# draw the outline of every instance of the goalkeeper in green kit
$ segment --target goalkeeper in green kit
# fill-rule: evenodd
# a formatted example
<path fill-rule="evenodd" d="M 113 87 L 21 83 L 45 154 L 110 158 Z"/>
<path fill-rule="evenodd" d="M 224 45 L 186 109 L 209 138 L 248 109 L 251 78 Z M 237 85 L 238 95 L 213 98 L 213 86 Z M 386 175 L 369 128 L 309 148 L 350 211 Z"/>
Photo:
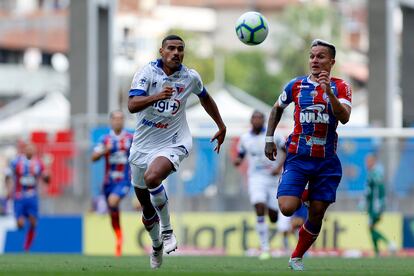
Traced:
<path fill-rule="evenodd" d="M 367 175 L 366 192 L 366 205 L 369 218 L 369 225 L 370 233 L 374 247 L 375 255 L 379 257 L 379 249 L 378 242 L 381 240 L 388 244 L 389 251 L 395 251 L 395 245 L 386 238 L 376 227 L 381 218 L 382 214 L 385 210 L 385 195 L 384 172 L 383 166 L 379 163 L 375 154 L 369 154 L 366 158 Z"/>

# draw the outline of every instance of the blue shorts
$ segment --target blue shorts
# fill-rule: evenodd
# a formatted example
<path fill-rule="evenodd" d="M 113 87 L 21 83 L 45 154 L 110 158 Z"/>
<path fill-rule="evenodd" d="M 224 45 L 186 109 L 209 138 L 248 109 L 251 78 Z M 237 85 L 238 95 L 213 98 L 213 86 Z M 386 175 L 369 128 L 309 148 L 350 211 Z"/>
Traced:
<path fill-rule="evenodd" d="M 121 199 L 128 193 L 131 185 L 129 181 L 122 181 L 124 182 L 120 182 L 114 183 L 104 184 L 103 188 L 103 192 L 106 199 L 111 195 L 109 194 L 114 194 L 118 195 Z"/>
<path fill-rule="evenodd" d="M 38 197 L 36 196 L 31 196 L 29 197 L 24 197 L 16 199 L 14 199 L 14 213 L 16 218 L 24 217 L 28 218 L 30 216 L 37 218 L 38 216 Z"/>
<path fill-rule="evenodd" d="M 342 167 L 337 154 L 327 158 L 319 158 L 306 156 L 295 154 L 288 154 L 284 164 L 284 170 L 281 177 L 278 189 L 277 197 L 284 196 L 295 196 L 300 198 L 304 190 L 307 183 L 309 182 L 309 200 L 315 200 L 329 202 L 335 202 L 336 198 L 336 192 L 342 176 Z"/>

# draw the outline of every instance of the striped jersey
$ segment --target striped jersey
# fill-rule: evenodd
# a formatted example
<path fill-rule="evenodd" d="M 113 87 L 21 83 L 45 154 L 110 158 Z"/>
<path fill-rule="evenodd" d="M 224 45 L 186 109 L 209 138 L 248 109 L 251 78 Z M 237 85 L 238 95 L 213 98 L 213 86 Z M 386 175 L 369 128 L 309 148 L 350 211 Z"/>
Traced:
<path fill-rule="evenodd" d="M 259 134 L 257 134 L 251 131 L 242 135 L 240 138 L 238 145 L 238 152 L 239 156 L 247 159 L 248 163 L 248 177 L 259 176 L 268 176 L 274 178 L 272 172 L 280 163 L 285 161 L 280 159 L 281 157 L 280 151 L 284 150 L 285 144 L 285 139 L 277 135 L 274 136 L 274 141 L 276 145 L 278 151 L 278 155 L 276 157 L 276 161 L 272 161 L 268 159 L 265 155 L 264 151 L 265 145 L 265 136 L 266 132 L 264 128 Z"/>
<path fill-rule="evenodd" d="M 337 145 L 338 136 L 336 132 L 338 121 L 334 114 L 327 95 L 322 89 L 318 83 L 312 81 L 309 76 L 302 76 L 291 80 L 285 87 L 278 100 L 280 106 L 285 107 L 292 102 L 295 104 L 294 113 L 294 129 L 287 141 L 287 152 L 290 153 L 323 158 L 330 155 L 335 154 Z M 337 78 L 331 78 L 330 85 L 339 102 L 348 105 L 352 107 L 352 92 L 350 87 L 344 80 Z"/>
<path fill-rule="evenodd" d="M 109 134 L 104 135 L 100 138 L 98 143 L 93 151 L 100 152 L 104 151 L 107 146 L 111 146 L 111 151 L 104 155 L 105 164 L 105 168 L 104 185 L 113 184 L 126 181 L 130 182 L 130 169 L 128 161 L 129 155 L 133 137 L 132 134 L 124 130 L 117 136 L 112 129 Z"/>
<path fill-rule="evenodd" d="M 28 196 L 32 196 L 37 194 L 37 188 L 40 178 L 45 170 L 44 164 L 39 157 L 33 157 L 29 159 L 24 155 L 20 155 L 10 163 L 10 174 L 13 179 L 14 183 L 14 198 L 17 199 Z"/>
<path fill-rule="evenodd" d="M 188 98 L 192 93 L 202 97 L 207 93 L 203 85 L 200 75 L 195 70 L 190 69 L 183 65 L 175 72 L 168 77 L 162 69 L 163 65 L 161 58 L 149 63 L 134 75 L 130 91 L 128 96 L 148 96 L 160 93 L 165 86 L 171 86 L 174 90 L 173 96 L 169 99 L 158 101 L 141 111 L 136 113 L 137 123 L 131 152 L 135 151 L 147 153 L 159 148 L 184 146 L 188 152 L 192 149 L 192 139 L 186 118 L 185 107 Z"/>

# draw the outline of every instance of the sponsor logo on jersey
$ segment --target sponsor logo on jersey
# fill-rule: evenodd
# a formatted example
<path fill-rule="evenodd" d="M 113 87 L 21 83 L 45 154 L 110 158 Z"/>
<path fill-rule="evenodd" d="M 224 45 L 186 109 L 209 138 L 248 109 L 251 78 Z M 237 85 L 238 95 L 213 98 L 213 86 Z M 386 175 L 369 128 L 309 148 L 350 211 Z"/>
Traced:
<path fill-rule="evenodd" d="M 314 97 L 317 96 L 318 92 L 315 90 L 314 90 L 310 92 L 310 96 Z"/>
<path fill-rule="evenodd" d="M 148 120 L 144 118 L 143 119 L 141 122 L 141 124 L 151 127 L 162 129 L 164 129 L 168 128 L 168 123 L 164 124 L 160 122 L 155 122 Z"/>
<path fill-rule="evenodd" d="M 306 141 L 306 145 L 312 146 L 313 145 L 322 145 L 322 146 L 326 145 L 326 138 L 323 138 L 311 136 L 307 136 L 305 137 Z"/>
<path fill-rule="evenodd" d="M 124 151 L 119 151 L 112 153 L 109 157 L 109 163 L 112 164 L 126 164 L 128 160 L 128 157 L 126 152 Z"/>
<path fill-rule="evenodd" d="M 33 176 L 21 176 L 20 178 L 20 182 L 22 186 L 35 186 L 36 184 L 36 178 Z"/>
<path fill-rule="evenodd" d="M 159 113 L 169 112 L 170 113 L 173 115 L 175 115 L 178 111 L 181 105 L 179 100 L 177 99 L 173 99 L 171 100 L 161 100 L 154 103 L 153 106 Z"/>
<path fill-rule="evenodd" d="M 322 113 L 325 109 L 325 105 L 321 104 L 316 104 L 307 107 L 301 111 L 300 116 L 300 123 L 320 123 L 329 124 L 329 114 L 327 113 Z"/>

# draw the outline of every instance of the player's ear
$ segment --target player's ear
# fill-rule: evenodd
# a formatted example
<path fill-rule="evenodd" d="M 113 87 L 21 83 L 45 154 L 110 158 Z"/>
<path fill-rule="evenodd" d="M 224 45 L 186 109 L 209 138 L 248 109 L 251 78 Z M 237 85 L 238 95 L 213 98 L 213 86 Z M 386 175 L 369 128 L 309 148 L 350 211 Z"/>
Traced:
<path fill-rule="evenodd" d="M 331 65 L 332 67 L 335 63 L 336 62 L 335 59 L 331 59 Z"/>
<path fill-rule="evenodd" d="M 159 50 L 160 55 L 162 56 L 163 54 L 163 50 L 162 46 Z"/>

